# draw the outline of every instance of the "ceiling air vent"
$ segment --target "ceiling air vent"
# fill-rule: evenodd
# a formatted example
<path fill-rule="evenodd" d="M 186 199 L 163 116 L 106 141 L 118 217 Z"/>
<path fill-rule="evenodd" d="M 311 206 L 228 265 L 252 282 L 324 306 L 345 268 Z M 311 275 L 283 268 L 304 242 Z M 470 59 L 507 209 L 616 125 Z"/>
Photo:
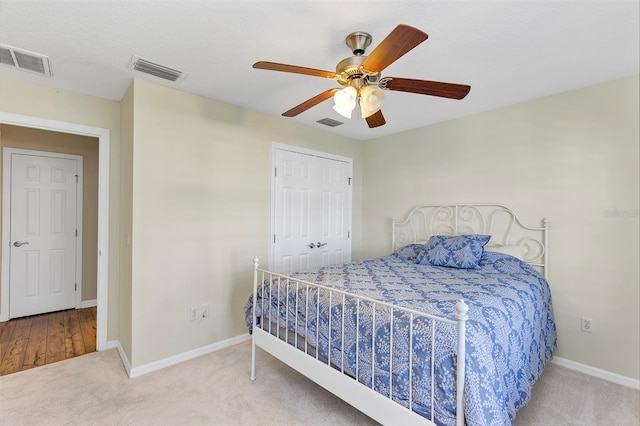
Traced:
<path fill-rule="evenodd" d="M 48 56 L 0 44 L 0 64 L 10 66 L 21 70 L 25 70 L 37 73 L 41 75 L 52 76 L 51 68 Z"/>
<path fill-rule="evenodd" d="M 143 73 L 174 82 L 184 79 L 187 75 L 183 71 L 177 70 L 173 68 L 162 65 L 134 55 L 131 60 L 129 68 Z"/>
<path fill-rule="evenodd" d="M 324 118 L 322 119 L 317 121 L 318 123 L 331 127 L 335 127 L 344 123 L 330 118 Z"/>

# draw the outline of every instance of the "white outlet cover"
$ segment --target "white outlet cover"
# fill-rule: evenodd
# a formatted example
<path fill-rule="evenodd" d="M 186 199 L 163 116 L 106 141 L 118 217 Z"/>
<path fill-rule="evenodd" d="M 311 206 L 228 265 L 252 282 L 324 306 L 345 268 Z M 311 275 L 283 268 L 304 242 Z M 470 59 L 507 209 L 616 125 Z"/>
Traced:
<path fill-rule="evenodd" d="M 191 307 L 190 312 L 190 320 L 197 320 L 199 317 L 198 307 Z"/>

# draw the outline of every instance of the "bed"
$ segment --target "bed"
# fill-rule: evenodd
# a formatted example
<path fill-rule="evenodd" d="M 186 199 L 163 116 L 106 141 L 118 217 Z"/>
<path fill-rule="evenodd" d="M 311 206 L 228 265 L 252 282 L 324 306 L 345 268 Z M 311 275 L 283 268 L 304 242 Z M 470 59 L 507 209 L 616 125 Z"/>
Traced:
<path fill-rule="evenodd" d="M 518 410 L 528 402 L 534 384 L 556 348 L 556 334 L 548 277 L 548 220 L 543 219 L 539 227 L 525 226 L 511 209 L 497 204 L 416 205 L 401 221 L 392 220 L 391 253 L 384 256 L 300 272 L 287 276 L 262 269 L 254 258 L 254 289 L 245 306 L 245 315 L 252 338 L 251 380 L 256 380 L 255 360 L 257 347 L 261 347 L 382 424 L 491 425 L 510 425 Z"/>

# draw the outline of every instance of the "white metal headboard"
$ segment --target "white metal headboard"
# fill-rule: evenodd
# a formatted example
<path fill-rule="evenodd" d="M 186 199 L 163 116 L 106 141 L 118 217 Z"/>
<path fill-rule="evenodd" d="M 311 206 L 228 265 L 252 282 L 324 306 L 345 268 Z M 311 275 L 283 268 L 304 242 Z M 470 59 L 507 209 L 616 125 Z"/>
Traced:
<path fill-rule="evenodd" d="M 507 207 L 499 204 L 450 204 L 448 205 L 418 205 L 411 210 L 403 221 L 398 221 L 392 217 L 392 251 L 412 243 L 426 243 L 432 235 L 451 235 L 484 234 L 493 236 L 488 244 L 517 245 L 525 250 L 525 256 L 524 261 L 538 268 L 547 279 L 549 279 L 548 254 L 548 233 L 550 222 L 547 218 L 542 219 L 540 227 L 532 227 L 524 225 L 513 211 Z"/>

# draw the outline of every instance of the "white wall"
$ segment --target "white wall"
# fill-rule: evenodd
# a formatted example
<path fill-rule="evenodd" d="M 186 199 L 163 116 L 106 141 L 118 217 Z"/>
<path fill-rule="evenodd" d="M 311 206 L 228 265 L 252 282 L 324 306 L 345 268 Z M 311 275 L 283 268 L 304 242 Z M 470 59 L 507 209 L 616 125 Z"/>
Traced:
<path fill-rule="evenodd" d="M 294 145 L 354 158 L 354 230 L 353 249 L 356 257 L 360 254 L 360 234 L 362 171 L 362 143 L 294 123 L 284 118 L 275 118 L 140 80 L 135 80 L 133 95 L 133 136 L 132 303 L 132 367 L 138 366 L 247 333 L 242 309 L 251 292 L 253 256 L 259 256 L 266 265 L 269 244 L 271 153 L 272 142 Z M 210 303 L 212 316 L 200 322 L 188 320 L 189 307 Z"/>
<path fill-rule="evenodd" d="M 471 202 L 497 202 L 512 207 L 527 224 L 538 225 L 544 216 L 551 220 L 550 242 L 551 284 L 558 331 L 557 356 L 636 379 L 640 378 L 639 247 L 639 95 L 638 76 L 619 80 L 366 142 L 364 149 L 363 245 L 366 257 L 387 253 L 390 245 L 390 217 L 400 217 L 413 206 L 422 203 Z M 594 333 L 580 332 L 581 315 L 593 319 Z"/>

